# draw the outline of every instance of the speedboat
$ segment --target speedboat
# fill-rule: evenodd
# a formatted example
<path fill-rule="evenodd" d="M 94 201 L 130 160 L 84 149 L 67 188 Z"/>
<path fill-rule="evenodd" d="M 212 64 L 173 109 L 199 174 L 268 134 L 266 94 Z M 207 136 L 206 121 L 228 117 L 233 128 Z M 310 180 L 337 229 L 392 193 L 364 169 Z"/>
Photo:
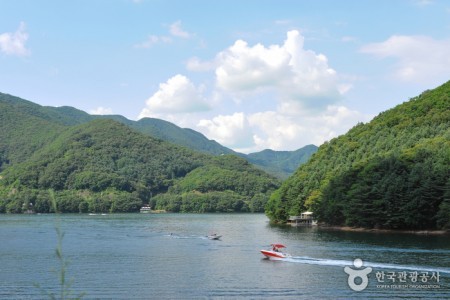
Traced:
<path fill-rule="evenodd" d="M 215 233 L 207 236 L 209 238 L 207 239 L 214 240 L 218 240 L 223 236 L 219 235 L 218 235 Z"/>
<path fill-rule="evenodd" d="M 273 260 L 278 260 L 291 257 L 291 255 L 282 251 L 287 247 L 282 244 L 270 244 L 271 248 L 270 248 L 266 250 L 260 250 L 261 253 L 267 258 Z"/>

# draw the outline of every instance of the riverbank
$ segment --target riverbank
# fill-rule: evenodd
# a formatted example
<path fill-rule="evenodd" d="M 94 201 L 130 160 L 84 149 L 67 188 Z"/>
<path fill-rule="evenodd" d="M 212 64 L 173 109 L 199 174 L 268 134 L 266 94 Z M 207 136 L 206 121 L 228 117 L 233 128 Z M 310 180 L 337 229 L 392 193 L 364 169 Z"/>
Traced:
<path fill-rule="evenodd" d="M 371 228 L 373 229 L 357 227 L 339 226 L 335 226 L 319 225 L 318 227 L 321 229 L 338 231 L 361 232 L 385 233 L 403 233 L 407 234 L 428 235 L 450 235 L 450 231 L 448 230 L 409 230 L 387 229 L 377 229 Z"/>

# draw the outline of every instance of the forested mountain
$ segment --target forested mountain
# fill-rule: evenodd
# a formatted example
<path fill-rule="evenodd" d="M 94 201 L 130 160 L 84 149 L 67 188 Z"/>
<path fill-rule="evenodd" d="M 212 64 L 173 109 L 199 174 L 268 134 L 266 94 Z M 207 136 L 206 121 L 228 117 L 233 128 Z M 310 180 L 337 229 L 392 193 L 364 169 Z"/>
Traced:
<path fill-rule="evenodd" d="M 49 140 L 50 136 L 46 136 L 51 130 L 57 133 L 65 126 L 82 124 L 97 119 L 110 119 L 120 122 L 145 134 L 154 137 L 204 153 L 216 155 L 231 154 L 243 157 L 267 172 L 280 178 L 285 178 L 290 174 L 314 152 L 308 145 L 305 150 L 300 149 L 296 151 L 279 151 L 266 150 L 262 152 L 248 155 L 236 152 L 219 144 L 215 140 L 210 140 L 200 133 L 188 128 L 181 128 L 167 121 L 151 118 L 144 118 L 135 122 L 119 115 L 90 115 L 85 112 L 72 107 L 44 107 L 23 99 L 6 94 L 0 93 L 0 139 L 0 172 L 2 168 L 2 163 L 19 161 L 29 155 Z M 267 151 L 271 153 L 270 157 L 266 156 Z M 26 142 L 34 140 L 34 144 Z M 10 151 L 11 147 L 15 151 Z"/>
<path fill-rule="evenodd" d="M 380 114 L 367 124 L 358 124 L 347 133 L 322 145 L 306 164 L 302 165 L 272 196 L 266 207 L 266 213 L 274 221 L 286 221 L 289 215 L 296 215 L 307 209 L 313 210 L 319 221 L 334 225 L 342 225 L 372 228 L 423 229 L 450 228 L 450 81 L 435 89 L 427 91 L 405 103 Z"/>
<path fill-rule="evenodd" d="M 215 141 L 207 139 L 203 134 L 188 128 L 181 128 L 172 123 L 163 120 L 151 118 L 144 118 L 130 124 L 130 126 L 144 133 L 178 145 L 181 145 L 200 152 L 216 155 L 227 154 L 238 154 L 232 150 L 221 145 Z"/>
<path fill-rule="evenodd" d="M 42 107 L 33 103 L 17 98 L 8 95 L 0 94 L 0 171 L 8 165 L 23 161 L 27 159 L 37 150 L 53 140 L 64 128 L 63 124 L 57 123 L 58 116 L 47 110 L 42 109 Z"/>
<path fill-rule="evenodd" d="M 0 178 L 0 212 L 20 212 L 31 204 L 36 212 L 51 212 L 50 199 L 55 198 L 60 212 L 119 212 L 136 211 L 144 203 L 152 203 L 160 208 L 175 211 L 261 211 L 271 192 L 279 186 L 279 181 L 254 167 L 244 160 L 232 155 L 227 155 L 216 157 L 196 152 L 143 134 L 121 123 L 106 119 L 98 119 L 77 126 L 55 127 L 48 136 L 48 143 L 42 145 L 27 159 L 15 163 L 4 170 Z M 177 190 L 184 191 L 196 191 L 177 208 L 175 201 L 158 201 L 158 195 Z M 184 183 L 189 178 L 199 178 L 198 173 L 210 176 L 218 167 L 225 176 L 217 176 L 206 188 L 193 184 Z M 209 178 L 202 178 L 200 174 L 200 182 L 208 182 Z M 262 203 L 256 206 L 255 201 L 260 201 L 263 196 Z M 201 203 L 193 207 L 190 202 Z M 209 204 L 202 205 L 203 201 Z"/>
<path fill-rule="evenodd" d="M 258 152 L 249 154 L 245 157 L 248 161 L 258 166 L 265 171 L 271 174 L 273 174 L 280 178 L 285 179 L 295 172 L 298 167 L 308 161 L 312 154 L 313 154 L 317 151 L 318 147 L 314 145 L 308 145 L 306 146 L 294 151 L 275 151 L 268 149 Z"/>

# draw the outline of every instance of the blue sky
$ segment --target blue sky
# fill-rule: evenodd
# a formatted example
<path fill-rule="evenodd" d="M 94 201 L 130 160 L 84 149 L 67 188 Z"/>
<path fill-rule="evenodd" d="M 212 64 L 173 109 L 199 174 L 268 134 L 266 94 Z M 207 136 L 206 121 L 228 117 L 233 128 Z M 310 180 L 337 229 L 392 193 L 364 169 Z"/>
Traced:
<path fill-rule="evenodd" d="M 294 150 L 311 143 L 318 145 L 345 132 L 358 122 L 366 122 L 378 114 L 450 79 L 450 1 L 426 0 L 307 1 L 297 0 L 220 1 L 194 0 L 90 0 L 68 1 L 22 0 L 0 0 L 0 92 L 7 93 L 47 106 L 72 106 L 93 114 L 119 114 L 134 120 L 144 117 L 160 118 L 198 131 L 226 146 L 241 152 L 254 152 L 268 148 L 276 150 Z"/>

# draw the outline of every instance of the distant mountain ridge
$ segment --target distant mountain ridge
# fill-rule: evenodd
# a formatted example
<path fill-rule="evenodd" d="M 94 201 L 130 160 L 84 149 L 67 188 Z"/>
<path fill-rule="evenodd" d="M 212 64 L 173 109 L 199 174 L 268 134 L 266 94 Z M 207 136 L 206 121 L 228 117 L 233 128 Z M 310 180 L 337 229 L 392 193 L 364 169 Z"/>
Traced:
<path fill-rule="evenodd" d="M 317 151 L 318 147 L 314 145 L 308 145 L 294 151 L 276 151 L 268 149 L 261 151 L 262 152 L 251 153 L 246 156 L 247 160 L 252 163 L 260 167 L 267 172 L 271 174 L 277 174 L 281 178 L 286 178 L 293 174 L 298 167 L 303 164 L 307 162 L 310 157 Z"/>
<path fill-rule="evenodd" d="M 8 109 L 14 108 L 19 111 L 26 112 L 32 116 L 41 118 L 40 122 L 45 121 L 56 124 L 59 126 L 69 126 L 81 124 L 97 119 L 111 119 L 122 123 L 147 135 L 201 152 L 214 155 L 233 154 L 244 158 L 269 173 L 276 176 L 281 179 L 286 178 L 293 173 L 298 166 L 303 163 L 318 149 L 313 144 L 294 151 L 280 151 L 266 150 L 248 155 L 236 152 L 228 148 L 221 145 L 215 141 L 207 139 L 204 135 L 194 130 L 186 128 L 181 128 L 174 124 L 163 120 L 152 118 L 144 118 L 137 121 L 130 120 L 120 115 L 91 115 L 81 110 L 69 106 L 55 107 L 41 106 L 30 101 L 6 94 L 0 93 L 0 105 L 9 105 Z M 5 107 L 4 113 L 5 115 L 7 110 Z M 2 148 L 0 143 L 0 155 Z"/>

